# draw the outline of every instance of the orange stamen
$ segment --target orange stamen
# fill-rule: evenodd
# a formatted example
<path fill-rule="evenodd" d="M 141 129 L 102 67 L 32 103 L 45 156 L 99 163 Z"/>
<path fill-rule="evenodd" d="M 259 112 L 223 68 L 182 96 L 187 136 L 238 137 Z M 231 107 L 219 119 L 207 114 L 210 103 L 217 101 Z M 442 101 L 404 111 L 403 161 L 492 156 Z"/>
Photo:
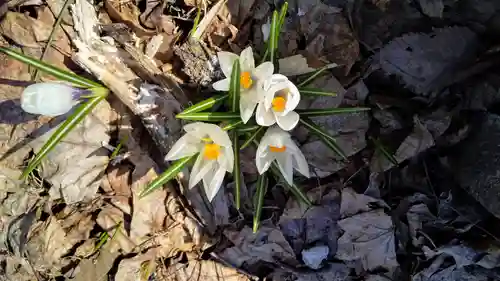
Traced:
<path fill-rule="evenodd" d="M 273 152 L 282 153 L 286 151 L 286 146 L 283 146 L 279 147 L 270 145 L 269 148 L 271 152 Z"/>
<path fill-rule="evenodd" d="M 214 160 L 218 158 L 221 153 L 220 148 L 220 146 L 214 143 L 207 143 L 206 145 L 205 143 L 204 155 L 205 159 L 210 160 Z"/>
<path fill-rule="evenodd" d="M 273 98 L 272 103 L 272 107 L 274 111 L 278 112 L 282 112 L 285 110 L 286 104 L 286 99 L 283 97 L 278 96 L 278 97 Z"/>
<path fill-rule="evenodd" d="M 244 89 L 248 89 L 252 86 L 253 82 L 250 72 L 242 72 L 240 76 L 240 84 Z"/>

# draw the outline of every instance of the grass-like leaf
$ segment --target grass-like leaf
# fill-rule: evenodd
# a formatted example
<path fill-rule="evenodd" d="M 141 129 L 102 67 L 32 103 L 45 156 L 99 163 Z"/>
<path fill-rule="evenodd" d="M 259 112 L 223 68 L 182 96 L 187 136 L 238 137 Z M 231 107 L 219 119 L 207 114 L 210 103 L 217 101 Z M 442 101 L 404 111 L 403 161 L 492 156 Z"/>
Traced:
<path fill-rule="evenodd" d="M 23 54 L 8 48 L 0 47 L 0 52 L 4 53 L 10 57 L 20 61 L 42 71 L 51 75 L 61 80 L 67 81 L 77 86 L 85 88 L 102 88 L 104 87 L 100 84 L 91 80 L 81 77 L 75 74 L 48 64 L 42 61 L 32 57 Z"/>
<path fill-rule="evenodd" d="M 260 128 L 262 127 L 260 125 L 250 124 L 246 124 L 237 128 L 238 132 L 241 133 L 251 133 Z"/>
<path fill-rule="evenodd" d="M 275 60 L 276 62 L 276 52 L 278 44 L 278 37 L 277 33 L 279 33 L 279 19 L 278 12 L 274 10 L 271 23 L 270 33 L 268 42 L 268 46 L 270 59 L 271 62 L 276 65 Z"/>
<path fill-rule="evenodd" d="M 183 158 L 176 161 L 165 171 L 158 177 L 154 180 L 146 187 L 142 190 L 139 196 L 141 198 L 149 194 L 162 186 L 167 182 L 176 177 L 178 173 L 182 170 L 184 166 L 195 159 L 199 155 L 194 153 L 194 155 Z"/>
<path fill-rule="evenodd" d="M 241 184 L 242 178 L 241 180 L 240 164 L 239 143 L 239 138 L 237 130 L 233 130 L 231 135 L 234 155 L 234 165 L 233 176 L 235 183 L 235 199 L 236 209 L 239 210 L 240 208 L 240 196 Z"/>
<path fill-rule="evenodd" d="M 49 35 L 47 42 L 40 58 L 41 61 L 43 61 L 48 51 L 51 47 L 52 42 L 58 28 L 65 12 L 66 12 L 67 8 L 72 0 L 65 0 L 65 1 L 58 15 L 54 24 L 51 32 Z M 35 81 L 38 79 L 38 75 L 39 75 L 38 69 L 35 69 L 35 70 L 32 76 L 32 80 Z"/>
<path fill-rule="evenodd" d="M 326 145 L 341 157 L 343 158 L 341 159 L 347 160 L 347 156 L 343 151 L 338 145 L 333 137 L 327 132 L 317 125 L 312 121 L 309 119 L 305 117 L 301 117 L 299 121 L 302 125 L 304 125 L 307 129 L 320 138 L 325 145 Z"/>
<path fill-rule="evenodd" d="M 223 130 L 225 131 L 229 131 L 234 129 L 238 127 L 243 124 L 243 122 L 242 120 L 238 120 L 236 121 L 232 121 L 222 127 Z"/>
<path fill-rule="evenodd" d="M 338 95 L 336 94 L 338 93 L 325 91 L 317 88 L 308 88 L 304 87 L 299 89 L 300 94 L 306 96 L 330 96 L 334 97 Z"/>
<path fill-rule="evenodd" d="M 278 31 L 276 34 L 277 38 L 276 40 L 277 42 L 279 41 L 279 37 L 282 27 L 283 29 L 284 22 L 288 9 L 288 2 L 285 2 L 282 6 L 279 15 L 279 20 Z"/>
<path fill-rule="evenodd" d="M 370 108 L 366 107 L 348 107 L 344 108 L 330 108 L 314 109 L 296 110 L 297 113 L 302 117 L 307 117 L 326 116 L 339 114 L 354 113 L 372 110 Z"/>
<path fill-rule="evenodd" d="M 288 188 L 296 198 L 304 203 L 309 206 L 313 205 L 312 204 L 308 198 L 306 194 L 304 194 L 301 188 L 295 183 L 291 184 L 290 186 L 285 180 L 278 167 L 276 163 L 272 163 L 270 167 L 271 172 L 279 179 L 284 182 L 284 186 Z"/>
<path fill-rule="evenodd" d="M 209 98 L 193 105 L 186 109 L 182 112 L 178 114 L 178 116 L 187 114 L 200 112 L 204 110 L 210 109 L 216 104 L 222 102 L 226 99 L 227 99 L 229 95 L 225 94 L 226 95 L 220 95 Z"/>
<path fill-rule="evenodd" d="M 335 65 L 329 65 L 326 65 L 320 68 L 315 71 L 303 81 L 298 84 L 297 87 L 300 88 L 304 87 L 310 84 L 311 83 L 325 71 L 327 70 L 335 67 Z"/>
<path fill-rule="evenodd" d="M 260 225 L 260 220 L 264 201 L 264 197 L 267 191 L 268 184 L 268 180 L 266 176 L 266 173 L 262 174 L 264 175 L 259 175 L 257 182 L 256 189 L 256 193 L 254 198 L 255 214 L 254 212 L 253 223 L 253 232 L 255 233 L 257 232 Z"/>
<path fill-rule="evenodd" d="M 240 149 L 242 150 L 249 146 L 255 139 L 256 141 L 257 136 L 261 134 L 266 128 L 267 127 L 260 127 L 252 133 L 246 141 L 242 144 Z"/>
<path fill-rule="evenodd" d="M 25 170 L 23 171 L 22 178 L 26 178 L 41 162 L 47 155 L 67 134 L 89 114 L 90 114 L 100 101 L 101 102 L 107 96 L 108 90 L 104 88 L 92 89 L 96 94 L 99 93 L 101 94 L 79 105 L 77 109 L 67 118 L 63 124 L 61 124 L 39 151 L 36 155 L 29 163 Z"/>
<path fill-rule="evenodd" d="M 390 162 L 396 166 L 400 165 L 399 164 L 393 153 L 390 153 L 388 149 L 377 139 L 375 138 L 371 138 L 377 150 L 379 150 Z"/>
<path fill-rule="evenodd" d="M 238 112 L 239 110 L 240 87 L 240 64 L 238 59 L 234 61 L 230 80 L 229 96 L 230 100 L 229 99 L 230 107 L 232 112 Z"/>
<path fill-rule="evenodd" d="M 201 9 L 202 8 L 198 7 L 196 16 L 193 23 L 193 26 L 188 35 L 189 37 L 193 35 L 198 27 L 199 26 L 199 22 L 201 17 Z"/>
<path fill-rule="evenodd" d="M 225 112 L 197 112 L 199 113 L 179 114 L 175 116 L 179 119 L 181 119 L 195 121 L 205 121 L 209 122 L 228 121 L 235 121 L 239 119 L 240 119 L 240 117 L 239 113 Z"/>

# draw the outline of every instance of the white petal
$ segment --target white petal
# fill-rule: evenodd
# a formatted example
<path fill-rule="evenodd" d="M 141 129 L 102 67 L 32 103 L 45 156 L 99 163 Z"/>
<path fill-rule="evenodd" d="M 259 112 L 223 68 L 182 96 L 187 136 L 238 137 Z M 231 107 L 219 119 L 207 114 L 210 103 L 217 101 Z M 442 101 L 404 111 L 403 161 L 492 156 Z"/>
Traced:
<path fill-rule="evenodd" d="M 21 108 L 28 113 L 45 115 L 48 116 L 58 116 L 66 113 L 77 103 L 73 98 L 73 92 L 77 91 L 72 87 L 64 84 L 51 82 L 53 83 L 40 83 L 31 85 L 25 88 L 21 97 Z"/>
<path fill-rule="evenodd" d="M 211 138 L 216 144 L 223 146 L 232 146 L 231 141 L 227 133 L 218 126 L 213 124 L 200 122 L 195 122 L 183 126 L 186 133 L 191 135 L 196 138 L 201 139 L 207 137 Z"/>
<path fill-rule="evenodd" d="M 265 139 L 265 143 L 268 145 L 272 145 L 278 147 L 287 146 L 287 143 L 292 142 L 291 138 L 289 133 L 283 130 L 278 126 L 271 126 L 266 132 L 261 141 L 262 143 Z"/>
<path fill-rule="evenodd" d="M 293 164 L 294 168 L 298 171 L 304 176 L 308 178 L 310 177 L 309 169 L 307 161 L 305 157 L 301 151 L 297 149 L 298 150 L 292 153 L 291 152 L 293 159 Z"/>
<path fill-rule="evenodd" d="M 256 116 L 256 123 L 262 126 L 269 126 L 275 124 L 276 122 L 274 115 L 271 110 L 266 110 L 264 105 L 263 103 L 259 103 L 257 107 Z"/>
<path fill-rule="evenodd" d="M 234 162 L 234 152 L 232 147 L 222 147 L 223 150 L 222 155 L 218 160 L 220 166 L 226 170 L 227 172 L 231 173 L 233 172 Z"/>
<path fill-rule="evenodd" d="M 293 167 L 292 158 L 290 154 L 285 152 L 281 153 L 276 153 L 276 158 L 278 165 L 278 167 L 283 176 L 285 180 L 289 185 L 293 185 Z"/>
<path fill-rule="evenodd" d="M 300 116 L 294 111 L 290 111 L 287 115 L 281 116 L 276 116 L 276 119 L 277 123 L 280 127 L 281 128 L 286 131 L 290 131 L 291 130 L 298 124 Z"/>
<path fill-rule="evenodd" d="M 288 86 L 287 82 L 285 81 L 280 81 L 282 82 L 272 83 L 271 85 L 265 92 L 265 101 L 266 108 L 270 109 L 272 106 L 272 102 L 277 92 L 287 88 Z"/>
<path fill-rule="evenodd" d="M 215 90 L 220 91 L 229 91 L 230 83 L 230 78 L 225 78 L 225 79 L 218 81 L 212 84 L 212 86 Z"/>
<path fill-rule="evenodd" d="M 240 59 L 241 71 L 252 71 L 255 67 L 255 65 L 253 53 L 251 46 L 249 46 L 242 51 L 240 55 Z"/>
<path fill-rule="evenodd" d="M 257 104 L 257 103 L 250 98 L 249 96 L 248 98 L 248 93 L 245 94 L 240 96 L 240 100 L 239 104 L 240 108 L 240 113 L 242 121 L 246 124 L 252 116 L 254 111 Z"/>
<path fill-rule="evenodd" d="M 222 184 L 226 171 L 226 170 L 221 167 L 217 170 L 209 182 L 204 180 L 204 186 L 207 197 L 210 202 L 211 202 L 219 190 Z"/>
<path fill-rule="evenodd" d="M 297 107 L 299 103 L 301 98 L 299 90 L 297 88 L 292 82 L 288 81 L 287 84 L 288 90 L 288 95 L 286 105 L 284 112 L 286 112 L 285 114 L 293 110 Z"/>
<path fill-rule="evenodd" d="M 220 66 L 224 74 L 227 78 L 231 77 L 232 68 L 235 60 L 239 58 L 236 54 L 228 52 L 223 51 L 217 53 L 218 58 Z"/>
<path fill-rule="evenodd" d="M 274 71 L 274 67 L 273 63 L 269 62 L 265 62 L 256 67 L 253 73 L 252 73 L 256 78 L 260 80 L 264 80 L 270 78 Z"/>
<path fill-rule="evenodd" d="M 173 146 L 165 158 L 165 160 L 170 161 L 175 160 L 189 156 L 193 155 L 200 151 L 200 146 L 201 144 L 199 140 L 188 134 L 186 134 L 179 139 Z"/>
<path fill-rule="evenodd" d="M 198 156 L 194 166 L 193 167 L 189 181 L 189 188 L 191 188 L 195 186 L 199 181 L 203 179 L 210 170 L 213 169 L 214 165 L 216 165 L 216 161 L 210 160 L 205 160 L 203 153 L 199 153 L 201 154 Z"/>

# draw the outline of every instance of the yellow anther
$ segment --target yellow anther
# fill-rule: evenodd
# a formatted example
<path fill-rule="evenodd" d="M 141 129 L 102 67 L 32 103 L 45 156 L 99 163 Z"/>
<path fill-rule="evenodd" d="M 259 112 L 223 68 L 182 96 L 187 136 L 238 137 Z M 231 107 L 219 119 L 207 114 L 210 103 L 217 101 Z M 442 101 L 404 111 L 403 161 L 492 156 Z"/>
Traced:
<path fill-rule="evenodd" d="M 286 146 L 283 146 L 279 147 L 270 145 L 269 148 L 271 152 L 275 152 L 282 153 L 286 151 Z"/>
<path fill-rule="evenodd" d="M 205 159 L 210 160 L 214 160 L 218 158 L 221 153 L 220 147 L 218 144 L 212 143 L 206 143 L 204 149 L 204 155 Z"/>
<path fill-rule="evenodd" d="M 248 89 L 252 86 L 253 82 L 250 72 L 242 72 L 240 76 L 240 84 L 244 89 Z"/>
<path fill-rule="evenodd" d="M 279 97 L 274 97 L 272 101 L 272 107 L 274 111 L 278 112 L 282 112 L 285 110 L 286 104 L 286 100 L 284 97 L 278 96 Z"/>

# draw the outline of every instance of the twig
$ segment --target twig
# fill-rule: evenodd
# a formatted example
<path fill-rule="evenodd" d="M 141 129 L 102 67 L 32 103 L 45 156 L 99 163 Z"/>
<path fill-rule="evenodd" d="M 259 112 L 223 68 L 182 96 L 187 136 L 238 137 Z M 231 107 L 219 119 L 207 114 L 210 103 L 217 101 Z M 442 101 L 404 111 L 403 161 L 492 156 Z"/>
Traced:
<path fill-rule="evenodd" d="M 63 15 L 69 5 L 71 0 L 65 0 L 60 12 L 57 17 L 44 49 L 40 58 L 42 62 L 47 53 L 51 46 L 54 37 L 58 28 L 63 17 Z M 38 79 L 39 74 L 38 69 L 35 69 L 35 70 L 32 76 L 32 80 L 35 81 Z"/>

